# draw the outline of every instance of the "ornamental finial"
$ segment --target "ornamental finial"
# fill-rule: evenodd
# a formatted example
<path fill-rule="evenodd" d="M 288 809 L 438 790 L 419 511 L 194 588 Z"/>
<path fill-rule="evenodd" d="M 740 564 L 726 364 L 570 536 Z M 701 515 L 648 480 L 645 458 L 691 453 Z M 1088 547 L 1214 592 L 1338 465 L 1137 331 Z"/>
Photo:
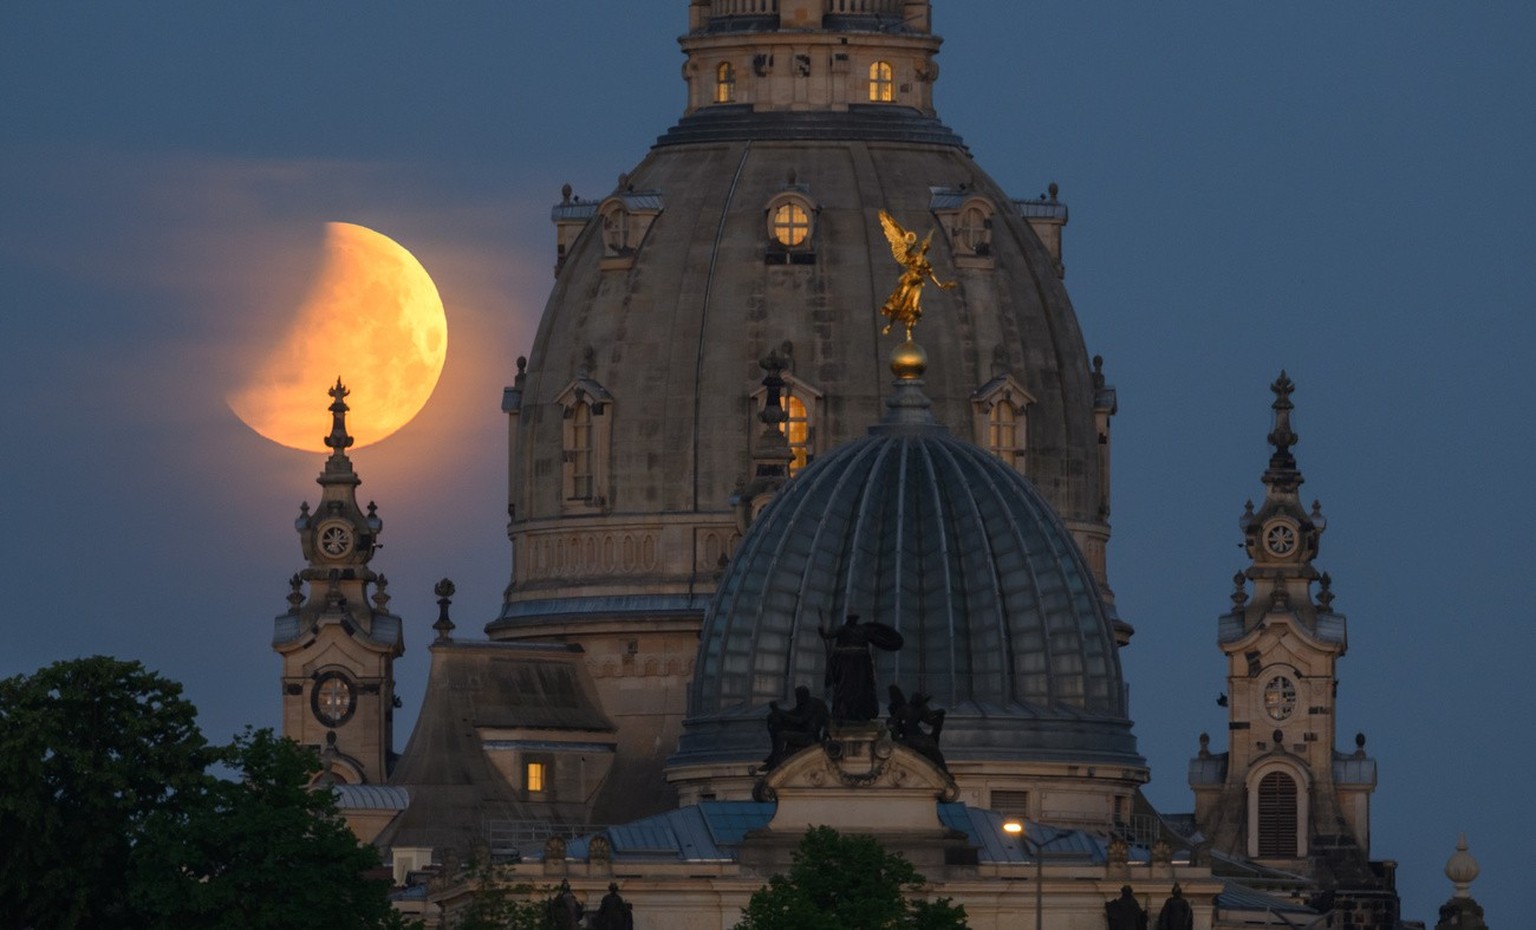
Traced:
<path fill-rule="evenodd" d="M 452 632 L 455 627 L 449 616 L 449 609 L 456 590 L 454 583 L 449 579 L 445 577 L 434 586 L 434 593 L 438 595 L 439 617 L 432 627 L 438 634 L 437 638 L 439 642 L 452 640 Z"/>
<path fill-rule="evenodd" d="M 325 445 L 337 456 L 344 455 L 344 450 L 352 445 L 355 440 L 347 433 L 345 419 L 349 408 L 344 399 L 351 393 L 343 384 L 339 375 L 335 385 L 327 393 L 334 399 L 329 409 L 333 416 L 333 423 L 331 432 L 324 440 Z"/>
<path fill-rule="evenodd" d="M 1290 416 L 1294 406 L 1290 399 L 1295 387 L 1283 369 L 1278 378 L 1271 386 L 1271 390 L 1277 396 L 1271 407 L 1275 412 L 1274 427 L 1268 437 L 1270 444 L 1275 447 L 1276 456 L 1289 456 L 1289 449 L 1299 440 L 1291 426 Z"/>

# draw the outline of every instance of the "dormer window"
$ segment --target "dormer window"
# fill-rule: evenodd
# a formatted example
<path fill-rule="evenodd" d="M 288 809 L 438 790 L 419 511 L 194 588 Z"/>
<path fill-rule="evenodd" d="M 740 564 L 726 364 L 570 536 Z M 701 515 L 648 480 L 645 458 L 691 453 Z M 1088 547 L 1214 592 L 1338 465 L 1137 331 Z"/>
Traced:
<path fill-rule="evenodd" d="M 894 102 L 894 81 L 892 64 L 885 61 L 876 61 L 869 66 L 869 102 Z"/>
<path fill-rule="evenodd" d="M 988 413 L 988 451 L 1009 466 L 1016 468 L 1022 452 L 1022 446 L 1019 440 L 1020 412 L 1016 406 L 1007 399 L 1002 399 L 993 405 Z"/>
<path fill-rule="evenodd" d="M 605 254 L 612 255 L 624 255 L 631 251 L 629 239 L 629 213 L 621 207 L 615 207 L 604 212 L 602 216 L 602 225 Z"/>
<path fill-rule="evenodd" d="M 593 413 L 591 403 L 580 402 L 572 409 L 569 433 L 570 443 L 567 452 L 570 462 L 570 499 L 589 500 L 593 497 L 593 475 L 592 460 L 593 438 Z"/>
<path fill-rule="evenodd" d="M 609 482 L 608 465 L 613 405 L 610 392 L 583 372 L 555 400 L 563 408 L 562 507 L 566 513 L 583 513 L 606 508 Z"/>
<path fill-rule="evenodd" d="M 654 190 L 637 190 L 628 181 L 627 176 L 621 176 L 618 191 L 601 202 L 596 209 L 603 246 L 603 255 L 600 267 L 604 270 L 626 269 L 632 267 L 637 254 L 643 246 L 650 228 L 665 207 L 661 192 Z"/>
<path fill-rule="evenodd" d="M 722 62 L 717 67 L 716 72 L 715 103 L 722 104 L 735 101 L 736 80 L 734 66 L 728 62 Z"/>
<path fill-rule="evenodd" d="M 954 235 L 956 249 L 958 253 L 980 256 L 990 255 L 991 249 L 991 220 L 988 211 L 979 203 L 973 202 L 966 205 L 961 211 Z"/>
<path fill-rule="evenodd" d="M 816 452 L 816 426 L 823 397 L 821 393 L 785 371 L 781 376 L 785 383 L 779 400 L 786 418 L 779 426 L 785 436 L 793 457 L 788 466 L 790 475 L 794 475 L 812 461 Z M 753 395 L 754 423 L 767 402 L 767 389 L 759 388 Z"/>
<path fill-rule="evenodd" d="M 1022 473 L 1027 473 L 1027 409 L 1035 400 L 1012 375 L 1003 372 L 972 394 L 974 441 L 1008 466 Z"/>

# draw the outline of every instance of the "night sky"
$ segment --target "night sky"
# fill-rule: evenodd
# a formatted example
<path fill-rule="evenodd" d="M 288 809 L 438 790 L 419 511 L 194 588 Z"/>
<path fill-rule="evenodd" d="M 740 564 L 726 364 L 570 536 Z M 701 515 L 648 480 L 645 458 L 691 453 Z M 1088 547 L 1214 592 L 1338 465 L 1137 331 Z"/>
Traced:
<path fill-rule="evenodd" d="M 1340 749 L 1362 730 L 1382 776 L 1373 803 L 1373 855 L 1398 860 L 1406 916 L 1430 922 L 1452 889 L 1440 870 L 1463 829 L 1484 871 L 1472 889 L 1498 928 L 1525 919 L 1531 835 L 1533 597 L 1536 305 L 1536 8 L 1527 3 L 1147 4 L 939 0 L 935 28 L 946 37 L 937 105 L 985 169 L 1020 198 L 1057 183 L 1071 210 L 1063 260 L 1088 345 L 1117 387 L 1111 576 L 1121 612 L 1139 631 L 1123 658 L 1153 802 L 1166 812 L 1192 809 L 1184 770 L 1203 730 L 1225 749 L 1225 664 L 1214 637 L 1242 556 L 1237 520 L 1268 460 L 1269 384 L 1283 367 L 1294 379 L 1304 498 L 1319 497 L 1329 521 L 1319 558 L 1351 623 L 1339 690 Z M 408 247 L 438 282 L 450 323 L 444 379 L 420 416 L 395 436 L 352 457 L 385 522 L 379 567 L 408 626 L 397 747 L 403 747 L 422 691 L 436 580 L 452 576 L 461 635 L 495 617 L 508 571 L 502 390 L 531 341 L 555 257 L 548 210 L 566 181 L 582 196 L 602 197 L 683 110 L 676 37 L 686 26 L 685 0 L 577 3 L 8 3 L 0 7 L 0 580 L 5 586 L 0 676 L 95 652 L 137 659 L 184 684 L 211 739 L 278 722 L 280 666 L 269 637 L 301 555 L 292 524 L 323 459 L 265 441 L 234 418 L 223 399 L 291 320 L 319 258 L 325 221 L 361 223 Z M 315 397 L 316 437 L 329 428 L 324 395 Z"/>

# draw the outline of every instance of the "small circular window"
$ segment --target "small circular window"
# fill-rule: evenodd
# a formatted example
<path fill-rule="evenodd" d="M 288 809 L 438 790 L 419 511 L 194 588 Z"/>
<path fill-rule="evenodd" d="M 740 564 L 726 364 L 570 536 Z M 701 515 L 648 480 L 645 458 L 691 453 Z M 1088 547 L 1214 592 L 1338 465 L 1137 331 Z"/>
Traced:
<path fill-rule="evenodd" d="M 797 202 L 782 203 L 773 211 L 771 223 L 771 233 L 779 245 L 792 249 L 805 247 L 810 234 L 810 216 L 805 206 Z"/>
<path fill-rule="evenodd" d="M 1296 685 L 1286 676 L 1275 676 L 1264 688 L 1264 707 L 1267 714 L 1272 720 L 1281 721 L 1288 719 L 1294 712 L 1297 701 Z"/>

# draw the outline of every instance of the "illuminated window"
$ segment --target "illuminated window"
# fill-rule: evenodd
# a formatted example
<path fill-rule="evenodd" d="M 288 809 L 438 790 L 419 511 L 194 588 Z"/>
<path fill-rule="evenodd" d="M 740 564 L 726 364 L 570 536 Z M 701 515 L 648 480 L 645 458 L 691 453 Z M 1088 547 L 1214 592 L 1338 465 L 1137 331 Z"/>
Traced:
<path fill-rule="evenodd" d="M 568 496 L 572 499 L 586 500 L 593 497 L 593 465 L 592 461 L 593 435 L 592 409 L 590 404 L 578 403 L 572 411 L 567 454 L 570 470 L 570 492 Z"/>
<path fill-rule="evenodd" d="M 803 204 L 791 201 L 780 205 L 773 211 L 771 227 L 774 239 L 781 245 L 787 248 L 800 248 L 807 244 L 810 234 L 810 215 Z"/>
<path fill-rule="evenodd" d="M 723 62 L 716 68 L 716 80 L 715 103 L 729 103 L 734 101 L 736 84 L 734 68 L 729 62 Z"/>
<path fill-rule="evenodd" d="M 1272 772 L 1262 778 L 1258 786 L 1257 810 L 1258 854 L 1259 858 L 1295 858 L 1298 854 L 1298 793 L 1295 781 L 1284 772 Z"/>
<path fill-rule="evenodd" d="M 985 255 L 990 253 L 990 221 L 986 212 L 981 206 L 973 204 L 968 206 L 961 212 L 955 231 L 956 249 L 966 254 Z"/>
<path fill-rule="evenodd" d="M 789 471 L 792 476 L 808 463 L 810 427 L 806 404 L 792 393 L 786 393 L 782 399 L 787 420 L 781 425 L 781 430 L 786 436 L 791 451 L 794 457 L 789 466 Z"/>
<path fill-rule="evenodd" d="M 874 102 L 893 102 L 894 96 L 893 69 L 889 62 L 878 61 L 870 65 L 869 72 L 869 101 Z"/>
<path fill-rule="evenodd" d="M 816 452 L 816 420 L 821 410 L 822 394 L 786 371 L 782 376 L 785 382 L 779 401 L 785 418 L 777 427 L 785 437 L 793 458 L 788 464 L 789 473 L 793 475 L 810 463 Z M 753 421 L 761 431 L 758 414 L 765 409 L 768 401 L 768 390 L 760 387 L 753 395 Z"/>
<path fill-rule="evenodd" d="M 1018 437 L 1018 409 L 1009 400 L 1003 399 L 993 405 L 988 413 L 988 450 L 995 456 L 1011 467 L 1017 467 L 1020 448 Z"/>
<path fill-rule="evenodd" d="M 546 764 L 542 762 L 528 762 L 525 767 L 525 783 L 526 789 L 529 793 L 544 792 L 546 785 Z"/>

